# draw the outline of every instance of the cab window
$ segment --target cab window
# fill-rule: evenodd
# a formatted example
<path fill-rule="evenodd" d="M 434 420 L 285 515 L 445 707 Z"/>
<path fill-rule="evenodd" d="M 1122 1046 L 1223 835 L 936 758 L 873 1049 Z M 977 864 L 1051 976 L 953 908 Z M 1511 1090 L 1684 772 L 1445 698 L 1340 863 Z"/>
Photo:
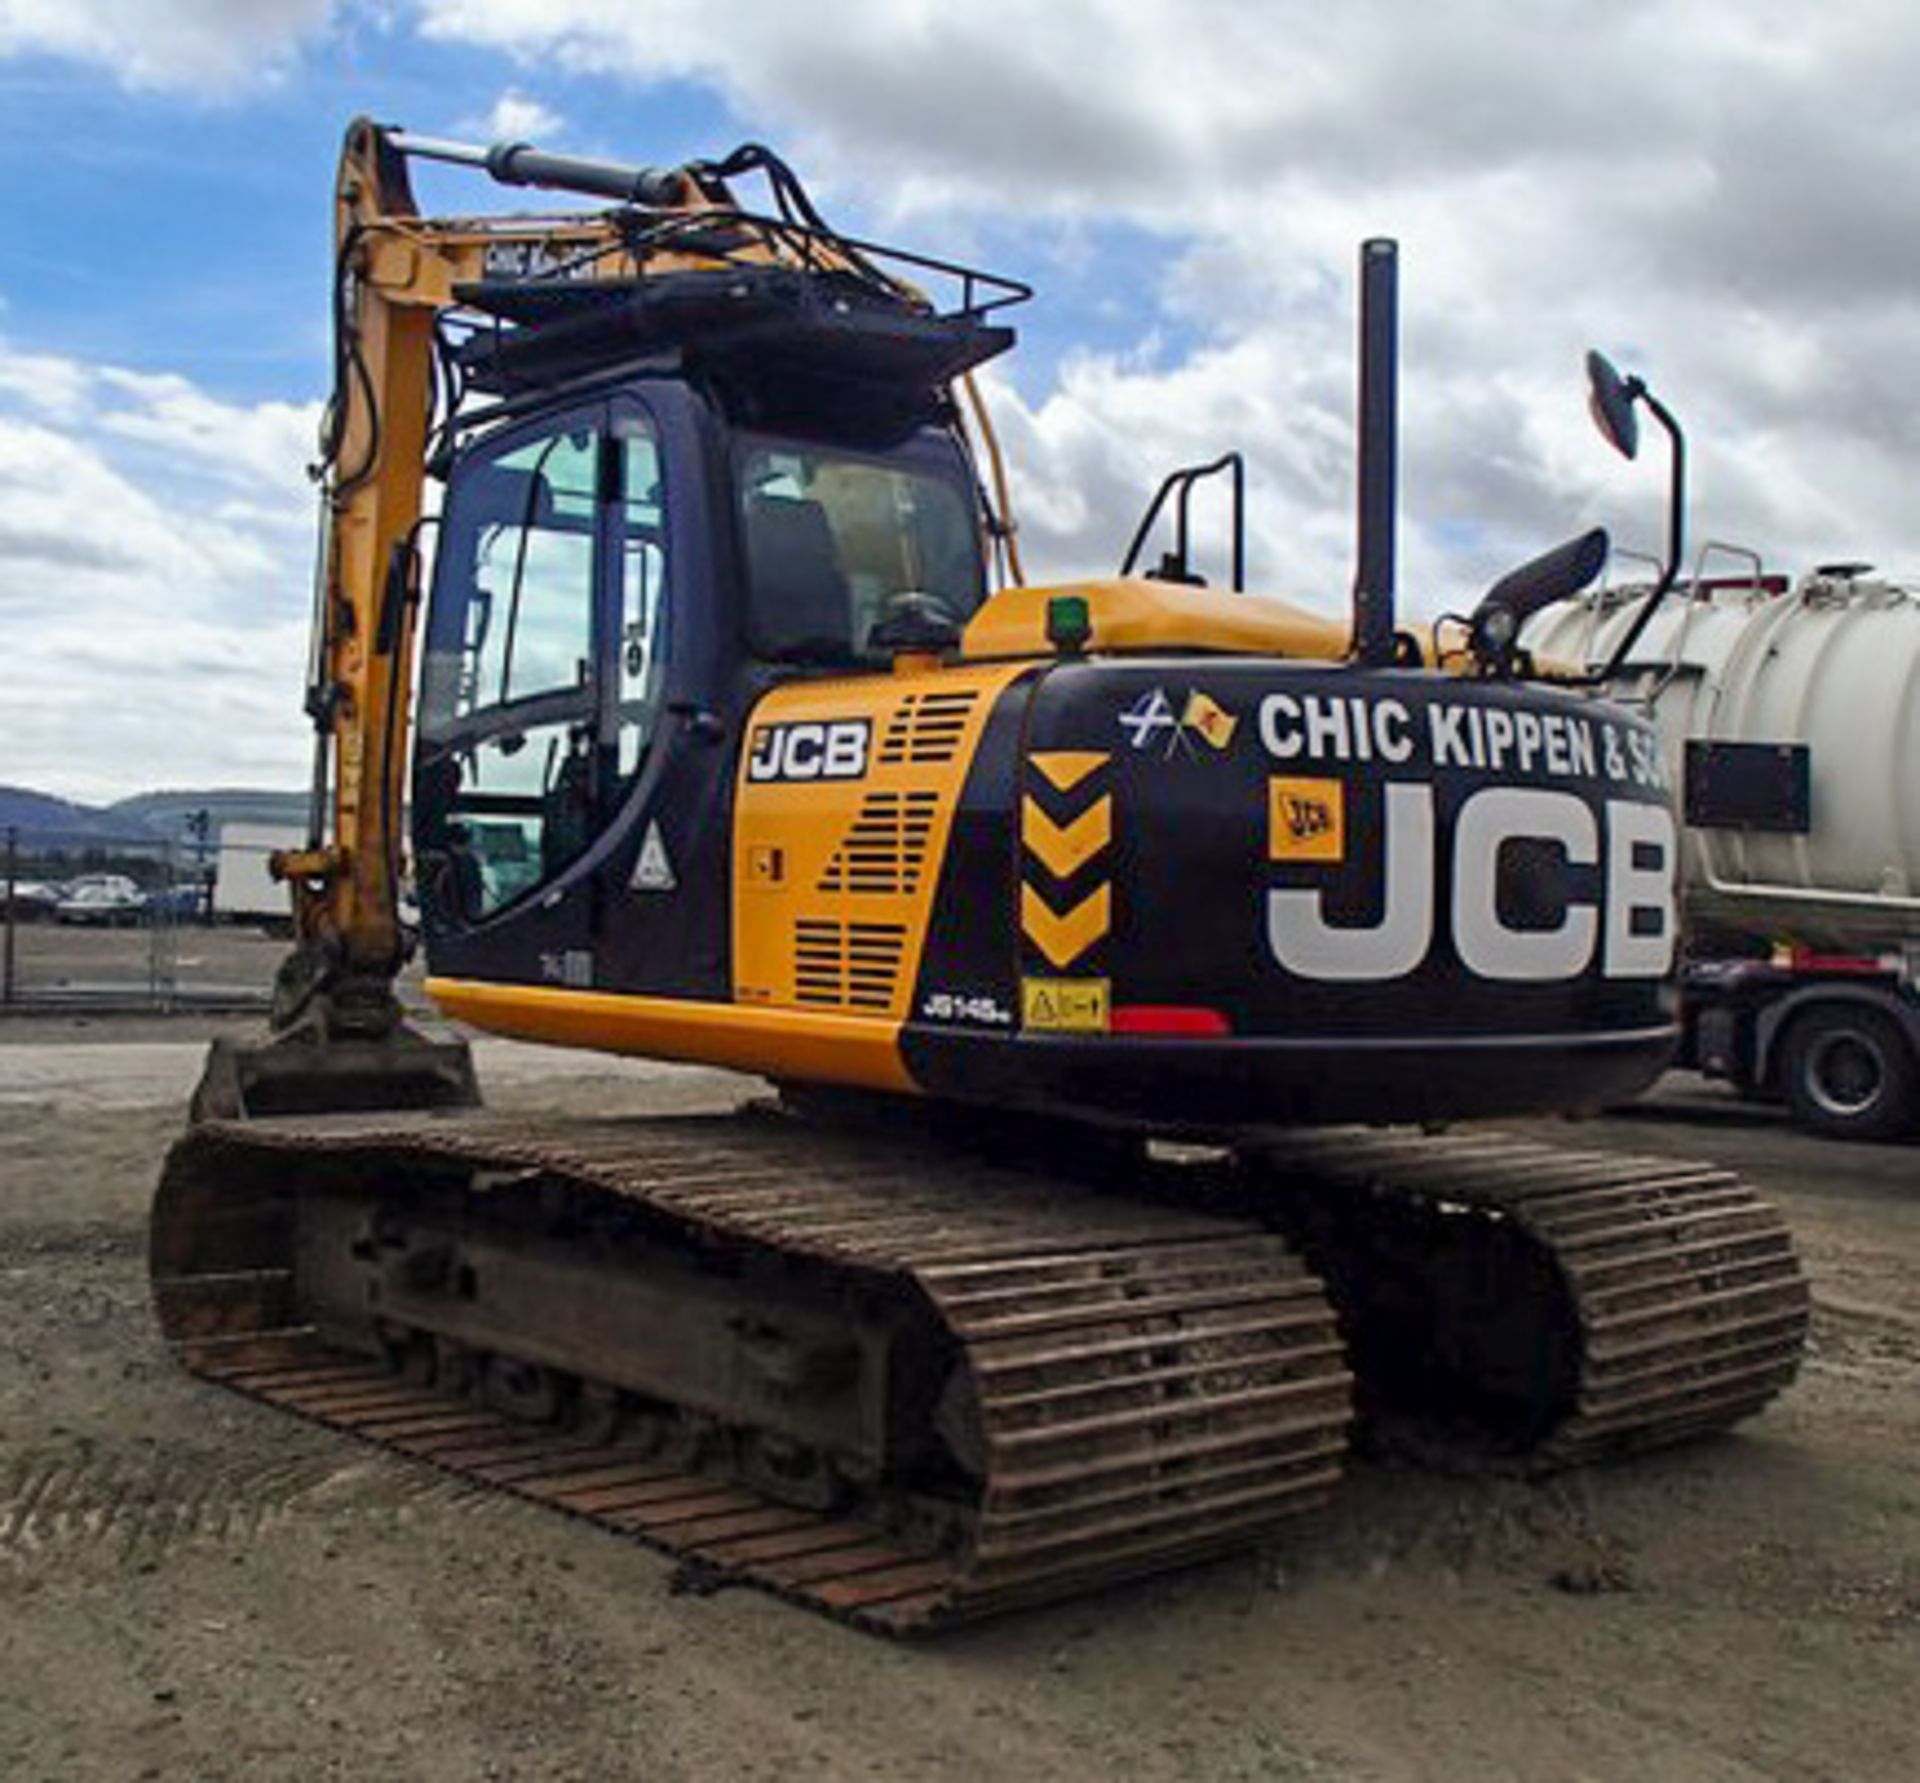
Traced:
<path fill-rule="evenodd" d="M 457 707 L 469 713 L 546 693 L 587 687 L 591 682 L 595 511 L 594 493 L 596 430 L 581 428 L 528 443 L 482 466 L 468 493 L 478 524 L 470 534 L 472 588 Z"/>
<path fill-rule="evenodd" d="M 871 660 L 870 634 L 895 596 L 912 591 L 935 595 L 963 622 L 980 604 L 985 594 L 978 530 L 962 483 L 928 471 L 789 442 L 765 442 L 746 451 L 740 465 L 741 528 L 748 575 L 750 639 L 758 653 L 778 659 L 829 662 Z"/>

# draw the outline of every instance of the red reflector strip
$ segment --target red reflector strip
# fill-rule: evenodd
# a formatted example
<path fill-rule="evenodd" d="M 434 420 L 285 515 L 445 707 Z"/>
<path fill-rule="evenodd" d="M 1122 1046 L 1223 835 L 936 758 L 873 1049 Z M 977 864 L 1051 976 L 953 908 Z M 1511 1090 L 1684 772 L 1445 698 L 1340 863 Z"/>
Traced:
<path fill-rule="evenodd" d="M 1115 1034 L 1146 1034 L 1197 1037 L 1230 1035 L 1232 1027 L 1225 1015 L 1217 1010 L 1201 1006 L 1132 1005 L 1114 1007 L 1111 1012 L 1110 1031 Z"/>
<path fill-rule="evenodd" d="M 1890 974 L 1894 968 L 1889 962 L 1873 957 L 1822 953 L 1799 947 L 1776 949 L 1774 963 L 1799 971 L 1866 976 Z"/>

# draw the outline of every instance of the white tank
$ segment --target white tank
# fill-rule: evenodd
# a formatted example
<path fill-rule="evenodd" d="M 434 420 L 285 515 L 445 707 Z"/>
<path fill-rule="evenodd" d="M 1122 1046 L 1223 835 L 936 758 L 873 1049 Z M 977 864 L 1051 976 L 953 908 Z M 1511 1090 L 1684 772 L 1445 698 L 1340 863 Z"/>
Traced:
<path fill-rule="evenodd" d="M 1678 586 L 1655 613 L 1607 694 L 1623 703 L 1651 708 L 1660 728 L 1678 799 L 1687 741 L 1807 746 L 1810 796 L 1805 834 L 1777 833 L 1758 828 L 1686 826 L 1682 851 L 1682 882 L 1687 922 L 1696 942 L 1731 936 L 1760 945 L 1793 943 L 1819 950 L 1880 954 L 1920 943 L 1920 595 L 1851 566 L 1814 572 L 1794 588 L 1758 574 Z M 1522 642 L 1539 658 L 1598 667 L 1645 606 L 1644 587 L 1603 590 L 1548 609 L 1528 624 Z"/>

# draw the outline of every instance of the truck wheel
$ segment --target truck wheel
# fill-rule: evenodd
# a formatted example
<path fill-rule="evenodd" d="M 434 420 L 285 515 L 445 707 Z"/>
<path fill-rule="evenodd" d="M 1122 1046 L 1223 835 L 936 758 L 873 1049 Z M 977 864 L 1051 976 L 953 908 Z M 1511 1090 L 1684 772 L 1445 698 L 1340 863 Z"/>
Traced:
<path fill-rule="evenodd" d="M 1780 1081 L 1789 1107 L 1797 1121 L 1828 1136 L 1865 1141 L 1899 1138 L 1913 1131 L 1920 1112 L 1920 1071 L 1904 1032 L 1892 1018 L 1871 1008 L 1829 1006 L 1808 1011 L 1793 1022 L 1785 1038 Z"/>

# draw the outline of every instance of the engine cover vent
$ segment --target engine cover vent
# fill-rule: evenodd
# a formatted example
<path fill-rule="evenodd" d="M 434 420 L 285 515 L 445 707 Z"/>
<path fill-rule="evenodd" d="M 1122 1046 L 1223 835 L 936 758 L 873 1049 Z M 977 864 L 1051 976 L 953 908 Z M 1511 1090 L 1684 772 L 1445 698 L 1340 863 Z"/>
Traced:
<path fill-rule="evenodd" d="M 918 889 L 940 796 L 933 790 L 872 792 L 863 799 L 858 816 L 828 862 L 818 882 L 819 891 L 877 895 L 910 895 Z"/>
<path fill-rule="evenodd" d="M 798 1003 L 886 1011 L 891 1005 L 900 974 L 906 935 L 905 924 L 797 919 L 794 932 L 794 989 Z"/>
<path fill-rule="evenodd" d="M 975 691 L 927 691 L 907 694 L 890 717 L 878 757 L 881 766 L 946 763 L 954 758 L 966 729 L 968 719 L 979 696 Z"/>

